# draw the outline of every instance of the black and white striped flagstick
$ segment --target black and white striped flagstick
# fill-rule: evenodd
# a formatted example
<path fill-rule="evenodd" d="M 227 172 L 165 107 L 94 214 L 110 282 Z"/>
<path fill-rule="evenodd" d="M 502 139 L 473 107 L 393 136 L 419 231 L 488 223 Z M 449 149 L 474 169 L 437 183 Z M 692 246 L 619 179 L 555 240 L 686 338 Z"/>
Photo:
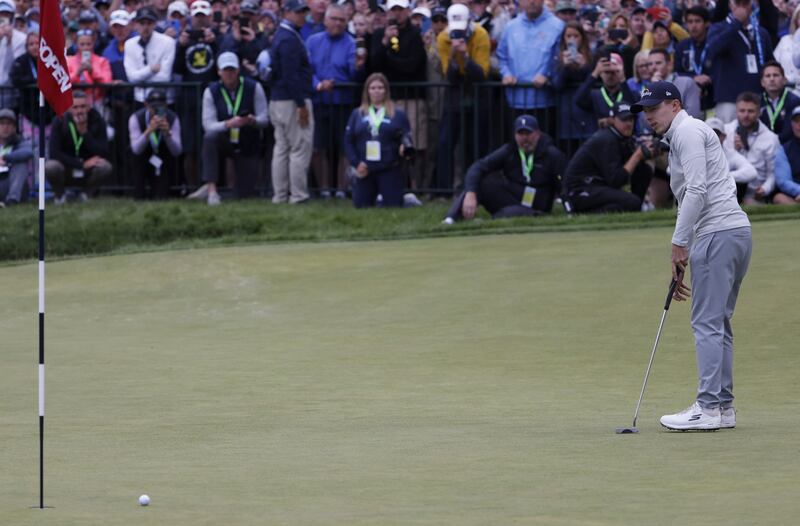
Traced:
<path fill-rule="evenodd" d="M 44 338 L 45 295 L 45 181 L 45 101 L 43 93 L 39 92 L 39 149 L 38 170 L 39 224 L 39 246 L 38 250 L 39 258 L 38 268 L 39 280 L 39 312 L 38 316 L 39 330 L 39 359 L 38 363 L 39 391 L 39 446 L 40 460 L 39 464 L 40 490 L 39 508 L 44 509 L 44 431 L 45 397 Z"/>

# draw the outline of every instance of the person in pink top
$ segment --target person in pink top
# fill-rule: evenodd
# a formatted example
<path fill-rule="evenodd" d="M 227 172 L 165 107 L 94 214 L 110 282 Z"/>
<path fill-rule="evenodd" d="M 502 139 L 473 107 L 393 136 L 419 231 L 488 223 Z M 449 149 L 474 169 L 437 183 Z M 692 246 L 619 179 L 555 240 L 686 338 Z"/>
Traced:
<path fill-rule="evenodd" d="M 90 29 L 80 29 L 77 34 L 76 46 L 79 51 L 74 55 L 66 57 L 70 74 L 70 79 L 73 84 L 110 84 L 112 80 L 112 72 L 110 64 L 107 59 L 94 53 L 95 37 L 94 31 Z M 92 105 L 100 110 L 105 90 L 98 88 L 91 90 L 87 89 L 86 92 Z"/>

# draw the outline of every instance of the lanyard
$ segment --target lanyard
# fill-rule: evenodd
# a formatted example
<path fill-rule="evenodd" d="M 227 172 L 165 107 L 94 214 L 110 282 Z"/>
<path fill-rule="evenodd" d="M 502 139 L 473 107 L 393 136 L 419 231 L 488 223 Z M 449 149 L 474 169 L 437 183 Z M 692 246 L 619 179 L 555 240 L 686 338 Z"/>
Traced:
<path fill-rule="evenodd" d="M 385 116 L 385 107 L 381 107 L 377 113 L 374 107 L 370 105 L 369 110 L 369 117 L 371 128 L 372 136 L 377 137 L 379 133 L 379 130 Z"/>
<path fill-rule="evenodd" d="M 72 138 L 75 148 L 75 153 L 76 157 L 79 156 L 79 151 L 84 141 L 84 137 L 78 136 L 76 128 L 73 122 L 70 121 L 68 124 Z"/>
<path fill-rule="evenodd" d="M 764 65 L 764 58 L 763 45 L 761 39 L 758 17 L 754 12 L 750 19 L 750 23 L 753 33 L 753 37 L 756 43 L 758 55 L 758 65 Z M 739 34 L 746 44 L 750 53 L 752 53 L 752 44 L 750 40 L 749 32 L 744 28 L 738 32 Z"/>
<path fill-rule="evenodd" d="M 161 132 L 158 130 L 150 133 L 149 140 L 153 148 L 153 150 L 157 150 L 161 140 Z M 149 122 L 151 116 L 147 110 L 145 116 L 145 122 Z"/>
<path fill-rule="evenodd" d="M 698 76 L 702 74 L 702 70 L 705 63 L 707 52 L 707 46 L 704 46 L 703 50 L 700 55 L 700 59 L 698 63 L 695 60 L 696 51 L 694 42 L 693 41 L 689 47 L 690 61 L 690 66 Z"/>
<path fill-rule="evenodd" d="M 612 101 L 604 87 L 601 87 L 600 91 L 605 101 L 609 108 L 610 108 L 614 106 L 614 101 Z M 617 95 L 616 98 L 616 102 L 620 102 L 622 99 L 622 91 L 620 90 Z"/>
<path fill-rule="evenodd" d="M 527 182 L 530 182 L 531 178 L 531 174 L 533 169 L 534 163 L 534 159 L 535 155 L 533 153 L 529 156 L 526 155 L 522 148 L 518 149 L 522 167 L 523 174 Z"/>
<path fill-rule="evenodd" d="M 7 146 L 0 148 L 0 157 L 4 157 L 9 153 L 12 151 L 13 147 L 11 146 Z"/>
<path fill-rule="evenodd" d="M 239 78 L 239 85 L 236 94 L 234 103 L 232 103 L 230 98 L 227 92 L 227 88 L 221 85 L 221 92 L 231 117 L 235 117 L 239 110 L 242 101 L 243 89 L 244 81 L 242 75 Z"/>
<path fill-rule="evenodd" d="M 773 110 L 771 103 L 767 97 L 766 92 L 764 95 L 767 105 L 766 109 L 767 111 L 770 123 L 770 130 L 775 131 L 775 125 L 776 121 L 779 116 L 781 111 L 783 108 L 788 91 L 785 87 L 783 93 L 777 104 Z"/>

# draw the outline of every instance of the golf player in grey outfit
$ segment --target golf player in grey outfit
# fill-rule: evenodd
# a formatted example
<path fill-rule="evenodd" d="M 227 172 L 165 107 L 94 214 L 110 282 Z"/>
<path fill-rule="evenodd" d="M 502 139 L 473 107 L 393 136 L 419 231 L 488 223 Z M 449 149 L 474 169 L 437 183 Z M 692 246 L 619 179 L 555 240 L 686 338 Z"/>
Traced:
<path fill-rule="evenodd" d="M 672 240 L 672 273 L 679 283 L 673 298 L 682 302 L 692 293 L 691 323 L 695 338 L 699 382 L 696 400 L 689 408 L 681 412 L 661 417 L 660 422 L 664 427 L 674 430 L 712 430 L 735 427 L 735 411 L 733 405 L 733 337 L 731 321 L 740 287 L 748 268 L 752 247 L 750 222 L 736 200 L 736 185 L 720 143 L 713 130 L 702 121 L 691 117 L 682 108 L 679 90 L 670 82 L 656 82 L 644 90 L 640 102 L 631 107 L 634 113 L 644 111 L 646 119 L 657 134 L 662 135 L 669 145 L 670 186 L 678 204 L 678 216 Z M 687 264 L 691 269 L 691 289 L 682 282 Z"/>

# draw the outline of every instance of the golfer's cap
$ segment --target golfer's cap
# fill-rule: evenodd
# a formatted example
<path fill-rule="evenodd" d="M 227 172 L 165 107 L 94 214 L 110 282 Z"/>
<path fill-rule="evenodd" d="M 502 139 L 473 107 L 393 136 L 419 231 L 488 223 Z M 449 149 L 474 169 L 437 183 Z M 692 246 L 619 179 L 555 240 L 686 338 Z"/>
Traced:
<path fill-rule="evenodd" d="M 537 119 L 533 116 L 525 114 L 520 116 L 516 118 L 514 125 L 514 132 L 526 131 L 531 132 L 539 130 L 539 124 Z"/>
<path fill-rule="evenodd" d="M 192 3 L 190 9 L 190 13 L 192 17 L 197 16 L 210 16 L 212 12 L 211 6 L 209 2 L 205 0 L 197 0 Z"/>
<path fill-rule="evenodd" d="M 622 119 L 626 119 L 633 118 L 634 116 L 629 103 L 624 101 L 619 102 L 615 103 L 611 111 L 612 115 L 616 118 Z"/>
<path fill-rule="evenodd" d="M 217 60 L 218 68 L 220 70 L 230 68 L 239 69 L 240 65 L 238 56 L 232 52 L 228 51 L 220 54 Z"/>
<path fill-rule="evenodd" d="M 577 8 L 576 3 L 572 0 L 559 0 L 556 5 L 555 11 L 558 12 L 570 11 L 577 12 Z"/>
<path fill-rule="evenodd" d="M 126 10 L 121 9 L 113 11 L 110 15 L 109 22 L 109 26 L 119 25 L 120 26 L 127 26 L 130 22 L 130 14 Z"/>
<path fill-rule="evenodd" d="M 410 5 L 409 0 L 388 0 L 386 3 L 386 10 L 390 10 L 396 7 L 404 9 L 408 9 Z"/>
<path fill-rule="evenodd" d="M 158 16 L 155 11 L 151 8 L 148 7 L 144 7 L 136 11 L 135 19 L 136 21 L 149 20 L 153 22 L 158 21 Z"/>
<path fill-rule="evenodd" d="M 713 130 L 724 133 L 724 129 L 725 123 L 719 118 L 715 117 L 711 117 L 706 120 L 706 124 Z"/>
<path fill-rule="evenodd" d="M 447 12 L 446 8 L 439 6 L 432 8 L 431 14 L 431 18 L 434 19 L 442 18 L 446 20 L 447 18 Z"/>
<path fill-rule="evenodd" d="M 150 104 L 166 104 L 167 102 L 166 93 L 162 90 L 158 89 L 154 89 L 148 93 L 146 98 L 146 102 Z"/>
<path fill-rule="evenodd" d="M 665 81 L 653 82 L 647 87 L 643 88 L 641 94 L 641 99 L 636 103 L 632 105 L 631 110 L 634 113 L 639 113 L 646 107 L 650 107 L 655 106 L 664 101 L 669 100 L 676 100 L 681 101 L 681 94 L 674 84 Z"/>
<path fill-rule="evenodd" d="M 257 14 L 259 11 L 259 6 L 254 2 L 247 0 L 240 3 L 240 12 L 242 13 Z"/>
<path fill-rule="evenodd" d="M 2 108 L 4 109 L 0 109 L 0 120 L 10 120 L 14 122 L 15 123 L 17 122 L 17 118 L 15 113 L 12 109 L 6 108 Z"/>
<path fill-rule="evenodd" d="M 177 0 L 170 3 L 167 9 L 168 17 L 175 13 L 179 13 L 180 15 L 185 17 L 189 15 L 189 8 L 185 1 Z"/>
<path fill-rule="evenodd" d="M 469 24 L 470 17 L 469 8 L 463 4 L 453 4 L 447 9 L 448 29 L 449 31 L 458 30 L 466 30 Z"/>
<path fill-rule="evenodd" d="M 416 7 L 412 12 L 412 16 L 416 15 L 420 15 L 426 18 L 431 18 L 431 10 L 426 7 Z"/>
<path fill-rule="evenodd" d="M 97 22 L 98 18 L 95 12 L 90 10 L 84 10 L 80 12 L 78 20 L 79 23 L 88 23 Z"/>
<path fill-rule="evenodd" d="M 298 12 L 310 9 L 307 4 L 305 0 L 286 0 L 283 4 L 283 8 L 285 11 Z"/>
<path fill-rule="evenodd" d="M 16 11 L 16 6 L 14 2 L 10 0 L 0 0 L 0 12 L 8 12 L 15 13 Z"/>

